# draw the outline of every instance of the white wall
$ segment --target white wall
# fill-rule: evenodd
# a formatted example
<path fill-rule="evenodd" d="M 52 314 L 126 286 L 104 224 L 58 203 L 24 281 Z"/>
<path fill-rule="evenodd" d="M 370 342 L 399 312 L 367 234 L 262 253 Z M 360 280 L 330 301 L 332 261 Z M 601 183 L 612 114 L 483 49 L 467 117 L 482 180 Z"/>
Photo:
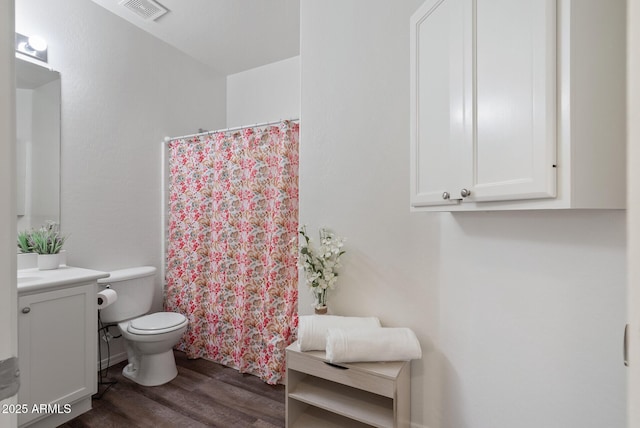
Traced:
<path fill-rule="evenodd" d="M 38 34 L 49 42 L 49 65 L 61 73 L 62 97 L 61 223 L 63 231 L 71 236 L 64 245 L 68 252 L 68 264 L 107 271 L 141 265 L 152 265 L 160 268 L 164 261 L 162 250 L 161 199 L 163 137 L 194 133 L 200 128 L 220 128 L 225 126 L 225 77 L 216 75 L 209 68 L 154 38 L 94 3 L 84 0 L 20 0 L 16 5 L 16 31 L 27 35 Z M 160 309 L 162 304 L 162 284 L 158 274 L 154 310 Z M 122 352 L 121 346 L 116 344 L 114 352 Z"/>
<path fill-rule="evenodd" d="M 161 154 L 163 137 L 195 133 L 199 127 L 221 127 L 225 125 L 225 78 L 214 74 L 209 68 L 152 37 L 94 3 L 81 0 L 52 1 L 46 0 L 22 0 L 16 4 L 16 31 L 27 35 L 39 34 L 49 42 L 49 65 L 61 73 L 62 91 L 62 229 L 71 235 L 66 245 L 70 265 L 106 270 L 147 264 L 159 267 L 163 261 L 161 250 Z"/>
<path fill-rule="evenodd" d="M 287 59 L 227 76 L 227 127 L 241 126 L 285 119 L 299 118 L 300 112 L 300 56 Z"/>
<path fill-rule="evenodd" d="M 347 315 L 377 315 L 386 326 L 409 326 L 417 333 L 423 348 L 423 360 L 412 362 L 412 421 L 415 427 L 449 428 L 625 427 L 625 374 L 621 359 L 621 344 L 625 313 L 625 213 L 621 211 L 538 211 L 483 213 L 409 213 L 409 17 L 422 0 L 389 3 L 385 0 L 318 1 L 301 0 L 301 135 L 300 156 L 301 221 L 312 230 L 325 225 L 349 239 L 338 288 L 328 299 L 332 313 Z M 300 312 L 309 313 L 311 300 L 305 288 L 300 290 Z"/>

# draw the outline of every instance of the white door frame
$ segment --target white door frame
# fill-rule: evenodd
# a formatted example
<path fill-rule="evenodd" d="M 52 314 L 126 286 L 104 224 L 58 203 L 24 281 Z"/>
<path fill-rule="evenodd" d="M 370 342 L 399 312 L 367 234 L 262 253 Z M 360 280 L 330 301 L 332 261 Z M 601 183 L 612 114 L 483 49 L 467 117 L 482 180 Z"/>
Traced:
<path fill-rule="evenodd" d="M 627 180 L 628 184 L 627 237 L 628 250 L 627 254 L 628 286 L 627 307 L 629 327 L 626 339 L 628 346 L 628 387 L 627 402 L 628 428 L 640 428 L 640 166 L 640 99 L 640 0 L 628 0 L 627 30 L 628 34 L 627 55 L 627 100 L 628 104 L 627 121 L 628 138 L 627 151 Z"/>
<path fill-rule="evenodd" d="M 15 54 L 14 50 L 15 6 L 14 0 L 0 0 L 0 361 L 17 355 L 17 297 L 16 274 L 16 245 L 15 158 L 16 137 L 15 122 L 15 73 L 14 68 Z M 0 427 L 17 427 L 16 414 L 0 412 Z M 0 404 L 16 403 L 17 398 L 14 396 L 1 402 Z"/>

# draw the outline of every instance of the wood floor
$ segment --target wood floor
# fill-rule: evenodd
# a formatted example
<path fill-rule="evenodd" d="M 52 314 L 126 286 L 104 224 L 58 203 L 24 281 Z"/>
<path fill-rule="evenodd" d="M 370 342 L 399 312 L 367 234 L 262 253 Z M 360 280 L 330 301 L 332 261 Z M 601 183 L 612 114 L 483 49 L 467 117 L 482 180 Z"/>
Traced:
<path fill-rule="evenodd" d="M 183 353 L 175 351 L 176 361 L 179 373 L 177 378 L 165 385 L 154 387 L 143 387 L 123 377 L 121 371 L 125 364 L 124 362 L 110 368 L 108 376 L 118 381 L 99 399 L 93 399 L 93 409 L 63 425 L 64 428 L 72 428 L 171 427 L 220 427 L 224 428 L 247 427 L 265 428 L 284 427 L 285 412 L 284 403 L 285 394 L 283 385 L 271 386 L 254 376 L 241 374 L 235 370 L 202 359 L 188 360 Z"/>

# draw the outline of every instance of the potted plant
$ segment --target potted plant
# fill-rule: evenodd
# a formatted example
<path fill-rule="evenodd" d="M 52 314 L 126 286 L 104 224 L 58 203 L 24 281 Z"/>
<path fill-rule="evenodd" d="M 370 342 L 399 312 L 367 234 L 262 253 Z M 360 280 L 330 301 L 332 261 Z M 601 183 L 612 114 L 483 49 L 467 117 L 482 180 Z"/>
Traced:
<path fill-rule="evenodd" d="M 346 239 L 337 237 L 325 228 L 319 229 L 320 241 L 320 246 L 317 250 L 313 247 L 312 242 L 306 231 L 306 226 L 304 226 L 298 231 L 304 237 L 304 242 L 300 247 L 300 264 L 303 268 L 305 272 L 306 282 L 310 289 L 314 297 L 314 306 L 316 314 L 325 314 L 327 311 L 327 291 L 336 287 L 338 275 L 336 269 L 340 267 L 339 259 L 346 252 L 342 249 Z"/>
<path fill-rule="evenodd" d="M 38 253 L 38 268 L 41 270 L 57 269 L 60 263 L 59 254 L 67 237 L 61 234 L 58 223 L 50 221 L 36 230 L 31 231 L 28 242 L 32 252 Z"/>
<path fill-rule="evenodd" d="M 17 246 L 21 253 L 26 254 L 34 252 L 30 245 L 30 241 L 31 231 L 23 230 L 25 231 L 18 232 L 17 239 Z"/>
<path fill-rule="evenodd" d="M 17 266 L 20 271 L 20 269 L 35 268 L 37 265 L 37 259 L 38 255 L 33 250 L 30 245 L 31 230 L 26 230 L 18 232 L 17 239 L 18 254 L 17 257 Z"/>

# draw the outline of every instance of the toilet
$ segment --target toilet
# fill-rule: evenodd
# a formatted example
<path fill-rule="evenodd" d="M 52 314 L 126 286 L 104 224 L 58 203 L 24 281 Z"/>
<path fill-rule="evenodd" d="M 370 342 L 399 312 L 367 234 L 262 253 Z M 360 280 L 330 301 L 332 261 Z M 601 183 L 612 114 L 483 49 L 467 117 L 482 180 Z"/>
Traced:
<path fill-rule="evenodd" d="M 125 340 L 128 359 L 128 364 L 123 370 L 124 376 L 141 385 L 148 386 L 157 386 L 169 382 L 177 376 L 177 371 L 173 349 L 187 329 L 188 321 L 184 315 L 173 312 L 161 312 L 146 314 L 151 308 L 154 292 L 156 267 L 144 266 L 113 271 L 108 278 L 98 279 L 99 289 L 109 288 L 117 292 L 117 299 L 111 304 L 100 310 L 100 319 L 103 324 L 116 324 Z"/>

